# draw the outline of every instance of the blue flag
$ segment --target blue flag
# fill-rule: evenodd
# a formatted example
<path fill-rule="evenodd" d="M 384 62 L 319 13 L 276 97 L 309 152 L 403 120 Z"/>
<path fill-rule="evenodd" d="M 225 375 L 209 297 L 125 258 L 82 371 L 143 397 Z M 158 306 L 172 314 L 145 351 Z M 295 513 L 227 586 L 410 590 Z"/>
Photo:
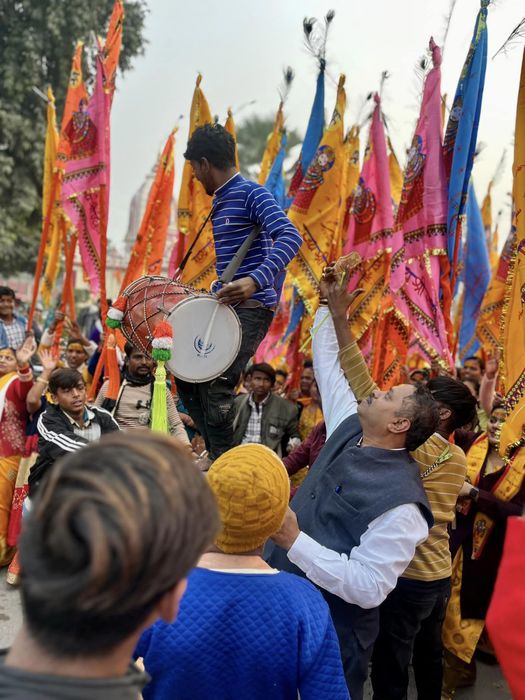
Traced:
<path fill-rule="evenodd" d="M 293 290 L 293 305 L 288 325 L 283 338 L 283 343 L 287 341 L 297 330 L 306 311 L 304 303 L 298 294 L 295 288 Z"/>
<path fill-rule="evenodd" d="M 325 65 L 322 61 L 317 81 L 316 90 L 307 128 L 301 151 L 294 174 L 291 181 L 286 202 L 286 209 L 290 205 L 315 154 L 323 135 L 325 122 L 324 117 L 325 77 Z"/>
<path fill-rule="evenodd" d="M 476 146 L 485 77 L 487 58 L 487 7 L 490 0 L 481 0 L 481 8 L 477 17 L 473 38 L 462 70 L 448 122 L 443 147 L 446 172 L 449 177 L 448 198 L 448 254 L 451 270 L 451 280 L 457 280 L 457 266 L 461 258 L 461 230 L 458 224 L 466 209 L 468 190 Z"/>
<path fill-rule="evenodd" d="M 284 178 L 283 173 L 283 165 L 286 154 L 287 137 L 285 132 L 283 132 L 281 140 L 281 146 L 272 166 L 265 183 L 265 186 L 272 194 L 281 208 L 285 208 L 286 199 Z"/>
<path fill-rule="evenodd" d="M 480 347 L 480 343 L 476 335 L 476 327 L 482 302 L 491 279 L 491 270 L 484 228 L 480 210 L 477 201 L 473 185 L 471 184 L 468 192 L 467 209 L 467 234 L 464 273 L 464 297 L 461 324 L 459 338 L 459 347 L 460 357 L 462 361 L 467 357 L 476 353 Z"/>

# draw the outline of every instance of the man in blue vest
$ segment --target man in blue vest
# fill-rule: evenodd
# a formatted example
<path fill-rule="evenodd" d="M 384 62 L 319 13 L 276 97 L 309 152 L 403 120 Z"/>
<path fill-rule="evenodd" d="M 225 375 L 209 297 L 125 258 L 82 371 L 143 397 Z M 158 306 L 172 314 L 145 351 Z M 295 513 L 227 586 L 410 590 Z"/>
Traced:
<path fill-rule="evenodd" d="M 283 526 L 267 550 L 267 559 L 273 567 L 306 576 L 320 587 L 329 605 L 339 638 L 347 683 L 353 700 L 362 700 L 373 645 L 379 631 L 379 606 L 395 586 L 398 578 L 412 559 L 417 545 L 426 539 L 433 520 L 418 468 L 409 452 L 425 442 L 436 429 L 439 421 L 439 410 L 429 391 L 424 386 L 398 385 L 387 392 L 377 390 L 359 405 L 353 400 L 353 410 L 349 416 L 347 401 L 344 416 L 326 415 L 328 440 L 292 501 Z M 335 369 L 329 383 L 333 392 L 337 382 L 347 383 L 339 364 L 336 334 L 330 334 L 330 344 L 314 344 L 314 356 Z"/>

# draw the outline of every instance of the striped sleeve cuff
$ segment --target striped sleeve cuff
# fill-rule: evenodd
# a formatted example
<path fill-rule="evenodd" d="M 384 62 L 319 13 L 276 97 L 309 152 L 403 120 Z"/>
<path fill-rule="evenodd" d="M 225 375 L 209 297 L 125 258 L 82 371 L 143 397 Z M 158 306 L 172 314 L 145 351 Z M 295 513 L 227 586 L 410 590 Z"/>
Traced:
<path fill-rule="evenodd" d="M 340 350 L 339 355 L 340 363 L 346 378 L 358 402 L 364 400 L 378 388 L 370 374 L 361 352 L 356 341 Z"/>

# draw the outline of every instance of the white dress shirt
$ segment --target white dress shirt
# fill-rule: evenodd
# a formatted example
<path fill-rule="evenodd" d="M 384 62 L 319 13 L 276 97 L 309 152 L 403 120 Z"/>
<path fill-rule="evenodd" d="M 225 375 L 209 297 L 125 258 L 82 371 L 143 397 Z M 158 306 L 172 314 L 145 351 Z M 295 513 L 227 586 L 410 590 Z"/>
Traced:
<path fill-rule="evenodd" d="M 321 306 L 318 310 L 314 318 L 312 337 L 313 363 L 315 377 L 322 401 L 323 414 L 326 426 L 327 440 L 343 420 L 357 412 L 357 402 L 340 365 L 339 356 L 339 348 L 331 315 L 328 307 Z"/>
<path fill-rule="evenodd" d="M 416 547 L 428 537 L 428 525 L 417 504 L 404 504 L 389 510 L 370 522 L 359 543 L 349 554 L 335 552 L 323 546 L 302 531 L 288 552 L 288 559 L 301 569 L 312 582 L 346 601 L 365 609 L 379 606 L 395 586 L 397 581 L 413 558 Z M 321 397 L 328 439 L 344 419 L 357 412 L 357 401 L 347 382 L 339 361 L 339 349 L 332 319 L 327 307 L 321 307 L 317 312 L 313 326 L 316 330 L 313 336 L 313 360 L 315 376 Z"/>
<path fill-rule="evenodd" d="M 428 525 L 416 504 L 408 504 L 393 508 L 372 521 L 361 538 L 360 544 L 351 550 L 350 555 L 340 554 L 321 545 L 302 531 L 288 552 L 288 559 L 301 569 L 312 582 L 346 601 L 365 609 L 379 606 L 395 586 L 397 581 L 413 558 L 416 547 L 428 537 Z"/>

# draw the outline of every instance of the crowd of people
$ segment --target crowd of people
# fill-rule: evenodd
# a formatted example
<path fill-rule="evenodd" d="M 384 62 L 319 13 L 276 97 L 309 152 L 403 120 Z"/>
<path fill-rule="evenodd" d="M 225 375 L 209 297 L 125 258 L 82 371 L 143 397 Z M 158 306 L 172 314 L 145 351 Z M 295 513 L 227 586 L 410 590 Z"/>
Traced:
<path fill-rule="evenodd" d="M 117 398 L 108 398 L 108 379 L 91 388 L 103 342 L 99 327 L 85 328 L 57 312 L 46 329 L 28 332 L 26 320 L 16 313 L 14 290 L 0 286 L 0 565 L 8 566 L 7 581 L 20 586 L 25 622 L 9 650 L 0 654 L 0 698 L 167 698 L 362 699 L 369 676 L 375 700 L 406 699 L 411 664 L 419 700 L 450 700 L 458 687 L 475 683 L 476 659 L 493 658 L 505 649 L 504 667 L 514 690 L 520 686 L 511 660 L 520 641 L 507 610 L 508 635 L 502 629 L 493 590 L 523 605 L 509 575 L 497 581 L 508 522 L 512 526 L 514 556 L 525 498 L 525 450 L 520 444 L 504 459 L 497 450 L 505 409 L 498 388 L 498 358 L 468 357 L 454 377 L 435 366 L 406 368 L 406 381 L 384 392 L 375 384 L 347 321 L 347 309 L 360 290 L 349 294 L 330 264 L 322 276 L 311 361 L 305 360 L 297 387 L 286 369 L 251 360 L 270 323 L 279 293 L 276 280 L 298 248 L 298 233 L 263 188 L 236 173 L 233 139 L 219 126 L 196 130 L 185 155 L 214 201 L 212 220 L 218 253 L 225 247 L 224 221 L 234 202 L 245 210 L 229 237 L 260 223 L 262 241 L 242 264 L 236 279 L 217 291 L 219 301 L 236 305 L 244 336 L 237 359 L 218 380 L 194 385 L 171 378 L 166 397 L 169 436 L 151 431 L 155 361 L 128 341 L 120 352 L 121 382 Z M 218 255 L 218 268 L 227 264 L 227 254 Z"/>

